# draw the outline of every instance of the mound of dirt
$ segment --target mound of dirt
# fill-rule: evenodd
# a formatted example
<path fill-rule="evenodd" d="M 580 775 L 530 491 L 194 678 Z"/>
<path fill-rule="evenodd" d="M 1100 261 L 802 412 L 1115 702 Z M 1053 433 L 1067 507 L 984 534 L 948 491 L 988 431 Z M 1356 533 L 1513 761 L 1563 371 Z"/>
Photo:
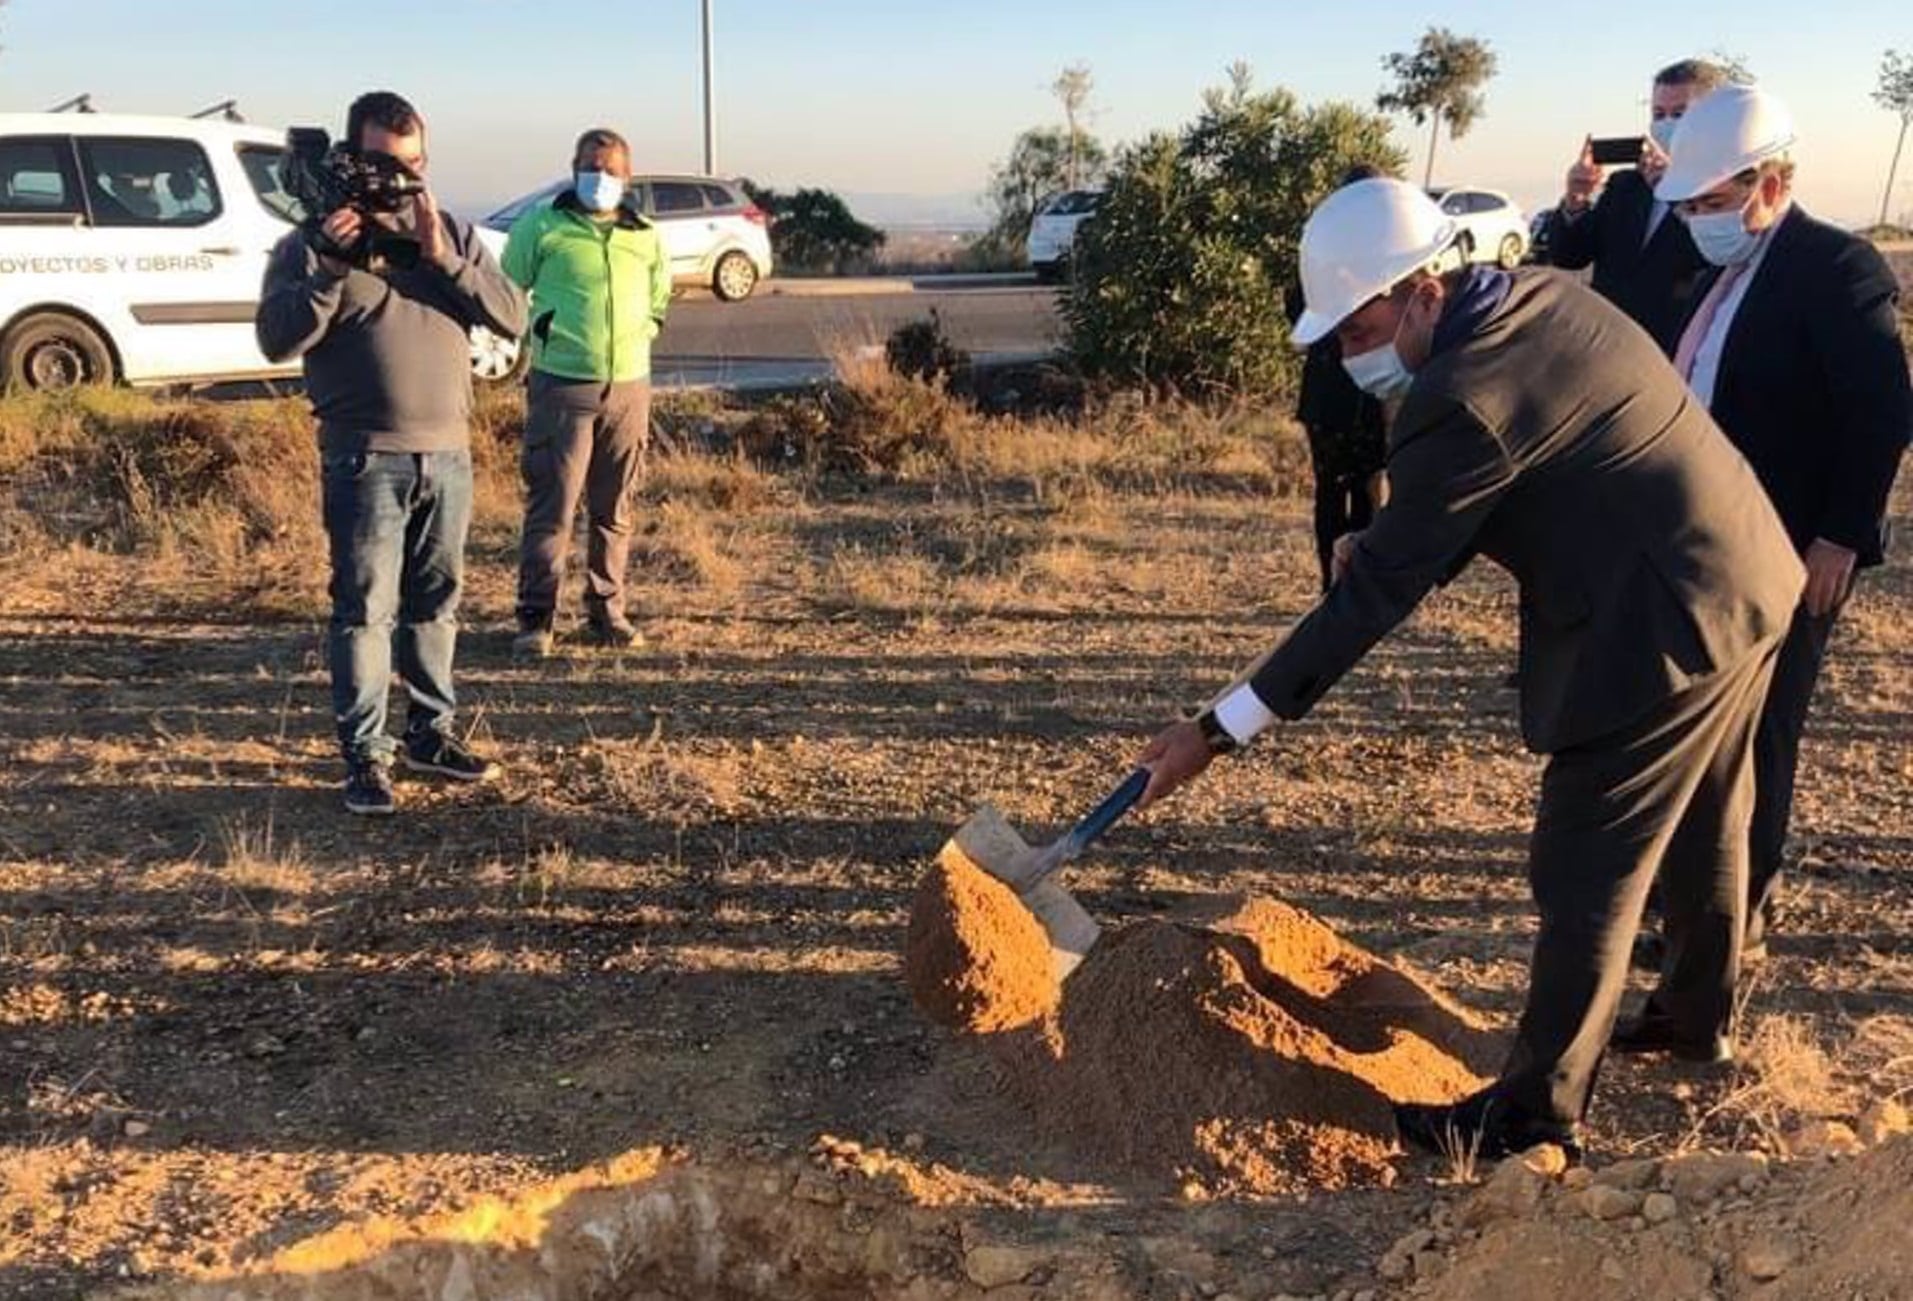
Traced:
<path fill-rule="evenodd" d="M 1660 1159 L 1635 1159 L 1552 1179 L 1518 1161 L 1504 1162 L 1456 1212 L 1438 1211 L 1434 1222 L 1397 1243 L 1379 1264 L 1384 1280 L 1415 1281 L 1416 1292 L 1437 1301 L 1462 1301 L 1490 1295 L 1510 1301 L 1551 1301 L 1594 1284 L 1600 1296 L 1621 1301 L 1654 1301 L 1673 1296 L 1819 1301 L 1825 1298 L 1913 1299 L 1913 1136 L 1899 1135 L 1860 1155 L 1773 1164 L 1757 1153 L 1691 1153 Z"/>
<path fill-rule="evenodd" d="M 934 1022 L 968 1033 L 991 1033 L 1026 1025 L 1047 1016 L 1057 1004 L 1058 988 L 1050 947 L 1042 926 L 1009 888 L 983 871 L 952 845 L 948 847 L 919 883 L 910 912 L 904 962 L 905 978 L 917 1007 Z"/>
<path fill-rule="evenodd" d="M 1305 911 L 1256 899 L 1201 919 L 1137 922 L 1105 936 L 1065 986 L 1048 1059 L 1012 1072 L 1049 1120 L 1130 1173 L 1175 1179 L 1191 1194 L 1258 1194 L 1392 1182 L 1396 1139 L 1391 1103 L 1451 1101 L 1481 1087 L 1492 1037 L 1418 981 L 1341 938 Z"/>

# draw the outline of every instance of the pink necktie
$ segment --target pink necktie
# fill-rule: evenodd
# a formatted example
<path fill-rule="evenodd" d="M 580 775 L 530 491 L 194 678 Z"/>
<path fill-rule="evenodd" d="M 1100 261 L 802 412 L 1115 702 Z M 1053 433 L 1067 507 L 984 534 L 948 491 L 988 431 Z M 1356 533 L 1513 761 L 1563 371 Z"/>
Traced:
<path fill-rule="evenodd" d="M 1718 277 L 1681 336 L 1674 359 L 1674 366 L 1683 378 L 1691 380 L 1695 358 L 1722 305 L 1743 273 L 1751 263 L 1750 259 L 1725 269 Z"/>

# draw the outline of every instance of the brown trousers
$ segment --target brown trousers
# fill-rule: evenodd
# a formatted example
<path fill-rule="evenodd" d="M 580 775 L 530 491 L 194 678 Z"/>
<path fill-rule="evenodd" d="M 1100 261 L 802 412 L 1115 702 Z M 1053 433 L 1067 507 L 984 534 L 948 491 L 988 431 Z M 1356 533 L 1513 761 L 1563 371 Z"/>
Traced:
<path fill-rule="evenodd" d="M 1530 880 L 1540 916 L 1527 1003 L 1496 1092 L 1536 1119 L 1572 1124 L 1582 1119 L 1625 990 L 1632 947 L 1657 870 L 1668 950 L 1653 1005 L 1698 1040 L 1731 1028 L 1749 878 L 1749 832 L 1754 806 L 1754 737 L 1773 674 L 1780 638 L 1773 639 L 1746 661 L 1667 700 L 1616 734 L 1554 754 L 1545 770 L 1530 851 Z"/>
<path fill-rule="evenodd" d="M 642 473 L 649 434 L 651 391 L 648 380 L 608 383 L 573 380 L 533 371 L 529 383 L 529 407 L 520 465 L 526 492 L 517 605 L 521 625 L 550 622 L 556 610 L 576 513 L 582 501 L 588 517 L 586 605 L 588 617 L 597 622 L 623 618 L 625 579 L 634 520 L 633 495 Z"/>

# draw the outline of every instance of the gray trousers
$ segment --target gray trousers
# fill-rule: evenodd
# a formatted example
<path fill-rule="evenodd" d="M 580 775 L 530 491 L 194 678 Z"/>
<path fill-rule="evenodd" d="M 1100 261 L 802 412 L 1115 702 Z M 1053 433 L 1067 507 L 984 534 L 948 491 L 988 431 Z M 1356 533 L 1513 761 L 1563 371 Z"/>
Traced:
<path fill-rule="evenodd" d="M 1618 733 L 1552 755 L 1544 774 L 1530 850 L 1530 879 L 1540 916 L 1527 1004 L 1496 1092 L 1515 1108 L 1537 1119 L 1569 1124 L 1581 1121 L 1625 990 L 1631 951 L 1650 887 L 1659 873 L 1667 948 L 1654 1006 L 1700 1040 L 1731 1027 L 1748 881 L 1749 829 L 1754 800 L 1753 739 L 1774 667 L 1778 637 L 1741 665 L 1713 676 L 1670 699 Z"/>
<path fill-rule="evenodd" d="M 623 618 L 625 577 L 634 522 L 633 495 L 642 473 L 649 434 L 651 391 L 648 380 L 606 383 L 565 379 L 534 371 L 529 379 L 528 414 L 520 465 L 526 492 L 517 605 L 521 625 L 549 621 L 555 612 L 577 509 L 584 503 L 588 526 L 586 596 L 587 617 L 597 621 Z"/>
<path fill-rule="evenodd" d="M 1748 926 L 1748 943 L 1764 941 L 1783 860 L 1792 810 L 1801 742 L 1829 641 L 1839 610 L 1815 618 L 1802 607 L 1796 614 L 1778 655 L 1773 682 L 1757 731 L 1755 744 L 1756 796 L 1751 838 Z"/>

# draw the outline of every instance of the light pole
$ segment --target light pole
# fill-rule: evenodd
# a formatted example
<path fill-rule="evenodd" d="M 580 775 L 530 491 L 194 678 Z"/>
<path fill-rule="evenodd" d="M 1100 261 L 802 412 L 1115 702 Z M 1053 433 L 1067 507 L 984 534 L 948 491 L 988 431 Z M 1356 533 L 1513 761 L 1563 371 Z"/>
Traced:
<path fill-rule="evenodd" d="M 702 45 L 704 146 L 703 157 L 705 175 L 716 175 L 717 160 L 713 75 L 713 0 L 702 0 Z"/>

